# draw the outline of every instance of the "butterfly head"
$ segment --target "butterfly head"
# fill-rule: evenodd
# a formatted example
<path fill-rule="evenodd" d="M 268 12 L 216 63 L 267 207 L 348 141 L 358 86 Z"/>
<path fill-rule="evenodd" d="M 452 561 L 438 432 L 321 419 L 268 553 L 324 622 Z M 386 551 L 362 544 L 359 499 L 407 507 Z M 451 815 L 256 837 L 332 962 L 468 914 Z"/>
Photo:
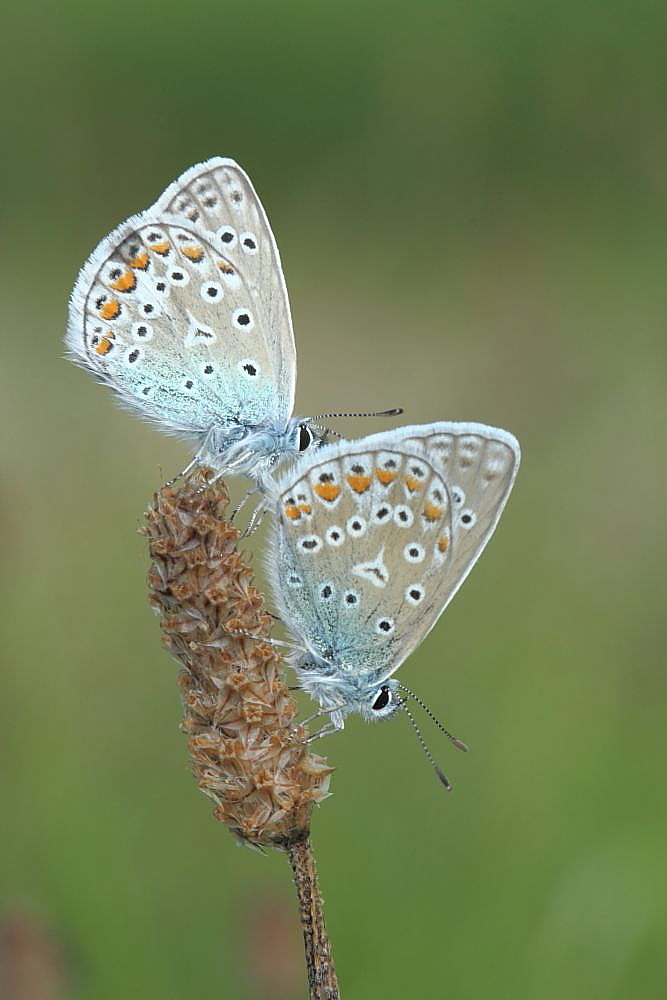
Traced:
<path fill-rule="evenodd" d="M 393 680 L 386 680 L 378 687 L 374 687 L 366 699 L 359 702 L 359 710 L 363 718 L 367 721 L 375 721 L 387 719 L 393 716 L 400 706 L 400 700 L 398 696 L 397 682 Z"/>
<path fill-rule="evenodd" d="M 322 657 L 308 655 L 299 662 L 294 664 L 301 686 L 331 717 L 333 723 L 340 728 L 346 716 L 355 712 L 359 713 L 365 721 L 378 721 L 392 717 L 402 704 L 398 692 L 398 682 L 393 679 L 378 681 L 343 667 L 334 667 L 330 660 L 325 665 Z"/>
<path fill-rule="evenodd" d="M 289 452 L 295 454 L 301 454 L 309 449 L 318 447 L 322 441 L 324 435 L 311 423 L 306 419 L 292 418 L 288 426 L 286 433 L 286 445 Z"/>

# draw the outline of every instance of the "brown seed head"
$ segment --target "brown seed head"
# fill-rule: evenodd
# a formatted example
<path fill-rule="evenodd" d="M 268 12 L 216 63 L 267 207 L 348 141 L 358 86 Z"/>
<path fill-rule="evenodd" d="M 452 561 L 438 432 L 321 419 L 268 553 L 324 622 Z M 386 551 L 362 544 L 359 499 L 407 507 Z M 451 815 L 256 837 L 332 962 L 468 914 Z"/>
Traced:
<path fill-rule="evenodd" d="M 148 576 L 151 604 L 160 617 L 164 644 L 183 666 L 179 680 L 184 704 L 183 731 L 188 735 L 194 773 L 203 792 L 215 802 L 214 815 L 242 839 L 256 845 L 288 846 L 308 835 L 312 806 L 327 796 L 331 769 L 322 757 L 309 753 L 304 739 L 308 731 L 293 724 L 297 709 L 284 681 L 282 658 L 271 645 L 256 638 L 269 637 L 271 622 L 241 551 L 237 548 L 238 532 L 224 517 L 229 497 L 221 480 L 208 486 L 201 471 L 176 484 L 161 488 L 146 514 L 151 565 Z"/>

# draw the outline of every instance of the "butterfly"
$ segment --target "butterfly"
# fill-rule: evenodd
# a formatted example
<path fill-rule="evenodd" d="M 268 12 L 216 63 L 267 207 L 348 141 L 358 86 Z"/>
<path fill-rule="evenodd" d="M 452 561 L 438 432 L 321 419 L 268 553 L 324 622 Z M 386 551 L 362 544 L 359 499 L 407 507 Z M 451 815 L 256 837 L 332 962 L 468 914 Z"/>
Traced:
<path fill-rule="evenodd" d="M 481 424 L 440 422 L 403 427 L 355 440 L 326 445 L 300 458 L 275 480 L 272 493 L 273 521 L 267 569 L 279 615 L 301 647 L 291 660 L 301 687 L 319 704 L 335 728 L 343 728 L 345 716 L 356 711 L 366 720 L 386 718 L 399 708 L 398 681 L 391 677 L 431 630 L 474 565 L 493 532 L 513 486 L 520 460 L 519 444 L 511 433 Z"/>
<path fill-rule="evenodd" d="M 217 475 L 229 472 L 246 475 L 264 490 L 274 467 L 285 455 L 297 455 L 319 441 L 318 432 L 309 422 L 292 416 L 296 373 L 296 353 L 289 304 L 279 254 L 267 217 L 247 175 L 232 159 L 213 158 L 190 168 L 171 184 L 152 207 L 128 219 L 101 241 L 79 273 L 70 300 L 66 343 L 70 357 L 115 392 L 119 402 L 168 432 L 185 435 L 198 445 L 191 465 L 211 466 Z"/>

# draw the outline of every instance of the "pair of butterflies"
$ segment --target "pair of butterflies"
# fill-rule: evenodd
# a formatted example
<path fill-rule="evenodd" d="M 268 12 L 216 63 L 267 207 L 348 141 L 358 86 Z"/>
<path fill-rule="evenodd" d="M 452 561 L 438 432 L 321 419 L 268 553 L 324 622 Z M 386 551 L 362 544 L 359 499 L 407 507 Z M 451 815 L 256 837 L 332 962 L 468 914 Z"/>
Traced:
<path fill-rule="evenodd" d="M 191 437 L 198 446 L 192 463 L 211 467 L 219 474 L 243 474 L 255 482 L 274 515 L 270 539 L 269 574 L 278 610 L 301 647 L 292 661 L 300 683 L 338 729 L 352 710 L 369 719 L 388 717 L 401 703 L 395 671 L 432 628 L 471 569 L 492 534 L 512 488 L 520 457 L 518 441 L 508 432 L 480 424 L 443 422 L 397 428 L 353 441 L 324 444 L 315 424 L 292 416 L 296 369 L 296 354 L 288 299 L 277 246 L 262 206 L 248 177 L 234 161 L 215 157 L 184 172 L 148 210 L 130 218 L 101 242 L 80 272 L 71 297 L 66 343 L 72 359 L 114 390 L 121 403 L 168 431 Z"/>

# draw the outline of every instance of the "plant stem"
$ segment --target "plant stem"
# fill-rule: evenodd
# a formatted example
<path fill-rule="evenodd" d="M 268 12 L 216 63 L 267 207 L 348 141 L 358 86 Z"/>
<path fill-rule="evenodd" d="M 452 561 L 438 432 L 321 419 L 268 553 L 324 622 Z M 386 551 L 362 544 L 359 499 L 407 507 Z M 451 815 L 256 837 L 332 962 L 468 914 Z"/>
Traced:
<path fill-rule="evenodd" d="M 305 836 L 289 843 L 286 848 L 292 868 L 298 899 L 300 916 L 303 932 L 310 996 L 310 1000 L 339 1000 L 340 995 L 329 942 L 324 922 L 323 909 L 313 854 L 309 838 Z"/>

